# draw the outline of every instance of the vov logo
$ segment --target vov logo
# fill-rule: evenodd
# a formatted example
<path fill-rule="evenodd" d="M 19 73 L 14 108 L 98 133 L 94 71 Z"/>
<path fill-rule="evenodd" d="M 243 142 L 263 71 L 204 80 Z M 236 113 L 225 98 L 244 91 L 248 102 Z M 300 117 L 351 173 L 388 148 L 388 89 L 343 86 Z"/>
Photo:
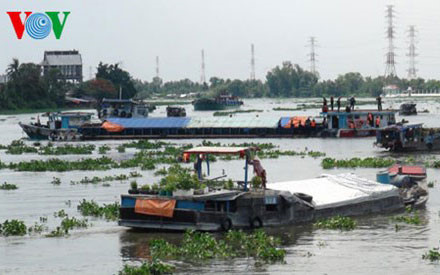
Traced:
<path fill-rule="evenodd" d="M 50 33 L 52 29 L 56 39 L 60 39 L 62 33 L 68 16 L 71 12 L 63 12 L 64 16 L 63 22 L 60 21 L 59 16 L 60 12 L 56 12 L 34 13 L 28 11 L 24 12 L 25 16 L 24 22 L 21 17 L 22 12 L 13 11 L 11 12 L 6 12 L 9 16 L 17 37 L 18 39 L 22 39 L 25 30 L 30 37 L 34 39 L 43 39 L 47 37 Z"/>

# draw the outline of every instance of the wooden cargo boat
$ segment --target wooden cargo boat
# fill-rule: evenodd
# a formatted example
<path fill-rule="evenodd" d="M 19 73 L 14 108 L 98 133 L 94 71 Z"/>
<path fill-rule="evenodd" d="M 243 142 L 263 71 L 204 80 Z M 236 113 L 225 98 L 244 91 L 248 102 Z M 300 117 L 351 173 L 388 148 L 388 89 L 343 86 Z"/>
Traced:
<path fill-rule="evenodd" d="M 398 125 L 389 126 L 379 130 L 376 136 L 376 141 L 374 144 L 379 147 L 391 151 L 399 152 L 406 151 L 425 151 L 440 150 L 440 133 L 439 129 L 429 128 L 422 128 L 423 124 L 400 124 Z"/>
<path fill-rule="evenodd" d="M 57 112 L 55 113 L 48 113 L 44 115 L 48 117 L 48 120 L 46 124 L 42 124 L 39 119 L 36 123 L 23 123 L 19 122 L 19 125 L 28 136 L 30 139 L 37 140 L 45 140 L 49 139 L 56 140 L 77 140 L 81 138 L 81 134 L 79 133 L 78 129 L 85 124 L 90 123 L 93 114 L 85 112 Z"/>
<path fill-rule="evenodd" d="M 209 154 L 229 154 L 238 155 L 245 160 L 244 174 L 244 181 L 238 183 L 237 187 L 230 190 L 211 188 L 207 193 L 200 195 L 185 194 L 168 196 L 152 195 L 121 195 L 121 201 L 119 225 L 129 227 L 138 228 L 174 230 L 183 230 L 192 229 L 206 231 L 228 230 L 232 228 L 256 228 L 266 226 L 277 226 L 303 223 L 336 215 L 359 215 L 400 210 L 404 209 L 405 204 L 396 187 L 363 179 L 351 174 L 334 176 L 326 175 L 315 179 L 299 181 L 265 184 L 265 171 L 261 165 L 260 161 L 251 157 L 254 148 L 244 147 L 197 147 L 184 152 L 184 159 L 189 159 L 191 155 L 195 155 L 197 159 L 195 165 L 200 181 L 202 179 L 201 165 L 203 159 L 209 160 Z M 248 175 L 249 165 L 253 165 L 254 173 L 262 179 L 261 188 L 249 186 Z"/>

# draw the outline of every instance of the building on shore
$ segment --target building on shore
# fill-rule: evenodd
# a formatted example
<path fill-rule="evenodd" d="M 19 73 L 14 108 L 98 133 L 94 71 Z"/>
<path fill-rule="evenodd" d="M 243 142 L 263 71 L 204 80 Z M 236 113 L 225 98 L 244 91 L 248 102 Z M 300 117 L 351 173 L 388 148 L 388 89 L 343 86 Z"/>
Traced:
<path fill-rule="evenodd" d="M 67 51 L 44 51 L 44 58 L 42 62 L 43 75 L 47 75 L 51 69 L 56 69 L 60 71 L 61 77 L 60 79 L 73 82 L 82 82 L 83 77 L 82 68 L 82 61 L 81 54 L 76 50 L 71 50 Z"/>

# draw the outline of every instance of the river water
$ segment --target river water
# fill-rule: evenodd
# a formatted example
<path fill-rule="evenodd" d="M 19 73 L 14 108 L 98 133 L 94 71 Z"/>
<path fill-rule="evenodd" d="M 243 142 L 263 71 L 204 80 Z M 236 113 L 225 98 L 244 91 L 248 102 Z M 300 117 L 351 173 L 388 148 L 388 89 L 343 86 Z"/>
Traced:
<path fill-rule="evenodd" d="M 430 197 L 425 210 L 419 211 L 423 221 L 421 225 L 402 225 L 397 233 L 390 214 L 355 218 L 359 225 L 354 231 L 319 230 L 309 226 L 295 226 L 266 229 L 269 233 L 281 237 L 287 253 L 284 264 L 256 266 L 252 260 L 242 259 L 196 263 L 173 262 L 177 267 L 176 273 L 189 274 L 221 273 L 240 274 L 245 273 L 276 274 L 440 274 L 440 265 L 423 260 L 422 255 L 431 248 L 439 246 L 440 234 L 440 177 L 437 170 L 428 168 L 428 181 L 436 181 L 435 187 L 430 189 Z M 116 274 L 125 263 L 136 263 L 148 258 L 148 239 L 160 237 L 175 241 L 181 238 L 182 234 L 168 233 L 136 232 L 117 226 L 116 222 L 108 222 L 91 218 L 92 226 L 86 229 L 73 230 L 68 237 L 47 238 L 42 235 L 27 235 L 23 237 L 0 237 L 0 274 Z M 84 177 L 126 174 L 137 169 L 114 169 L 110 171 L 34 172 L 19 172 L 3 169 L 0 173 L 0 181 L 16 184 L 20 189 L 11 191 L 0 190 L 0 222 L 9 219 L 21 219 L 30 227 L 42 217 L 47 217 L 47 225 L 51 231 L 59 224 L 60 218 L 54 217 L 53 213 L 62 209 L 71 216 L 81 217 L 75 208 L 81 199 L 94 200 L 101 204 L 119 201 L 120 194 L 126 192 L 129 187 L 129 181 L 111 182 L 110 186 L 94 185 L 70 185 L 71 180 L 77 181 Z M 374 156 L 404 158 L 410 155 L 392 155 L 373 146 L 374 138 L 343 139 L 296 138 L 292 139 L 255 139 L 254 142 L 268 142 L 279 146 L 281 150 L 293 150 L 302 151 L 306 149 L 325 152 L 328 157 L 343 158 Z M 270 182 L 310 178 L 325 173 L 334 174 L 351 172 L 373 180 L 378 169 L 343 169 L 323 170 L 320 165 L 321 158 L 295 157 L 262 160 Z M 294 107 L 300 103 L 317 103 L 321 99 L 289 99 L 283 100 L 259 99 L 246 101 L 242 109 L 262 109 L 262 113 L 241 114 L 248 116 L 270 116 L 317 115 L 319 109 L 311 109 L 304 111 L 272 111 L 274 107 Z M 26 122 L 36 117 L 36 114 L 0 116 L 0 144 L 8 144 L 13 140 L 26 137 L 17 124 L 20 120 Z M 435 99 L 415 99 L 418 110 L 426 110 L 430 112 L 404 118 L 412 122 L 422 122 L 431 127 L 439 126 L 440 102 Z M 221 175 L 223 168 L 231 179 L 243 178 L 242 160 L 225 162 L 219 161 L 211 164 L 211 176 Z M 124 141 L 100 141 L 92 143 L 98 146 L 106 144 L 113 148 L 107 155 L 114 158 L 127 158 L 135 154 L 132 148 L 121 154 L 114 148 Z M 54 156 L 40 156 L 35 154 L 9 155 L 0 150 L 0 160 L 4 162 L 50 158 Z M 152 183 L 158 180 L 153 171 L 136 170 L 144 176 L 137 179 L 138 184 Z M 396 108 L 405 100 L 397 99 L 384 99 L 384 107 Z M 191 105 L 186 105 L 188 116 L 212 116 L 211 112 L 193 112 Z M 413 155 L 417 159 L 435 158 L 438 153 Z M 166 116 L 165 106 L 161 106 L 151 116 Z M 171 142 L 200 144 L 200 140 L 179 140 Z M 53 177 L 61 178 L 62 184 L 56 186 L 50 183 Z M 245 140 L 213 140 L 225 143 L 240 143 Z M 63 159 L 78 159 L 82 156 L 58 156 Z M 358 108 L 375 108 L 375 105 L 365 105 Z M 100 157 L 96 152 L 92 156 Z"/>

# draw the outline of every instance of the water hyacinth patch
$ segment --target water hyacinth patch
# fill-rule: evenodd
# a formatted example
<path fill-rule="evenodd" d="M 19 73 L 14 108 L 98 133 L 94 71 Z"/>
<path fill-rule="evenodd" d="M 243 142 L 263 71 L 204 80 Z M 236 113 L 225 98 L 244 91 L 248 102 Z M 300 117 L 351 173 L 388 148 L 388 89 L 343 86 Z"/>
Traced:
<path fill-rule="evenodd" d="M 119 275 L 138 275 L 159 274 L 169 274 L 173 272 L 175 268 L 173 265 L 167 264 L 155 259 L 154 259 L 150 262 L 144 262 L 139 266 L 124 265 L 123 270 L 119 271 Z"/>
<path fill-rule="evenodd" d="M 14 184 L 9 184 L 6 182 L 5 182 L 1 185 L 0 186 L 0 190 L 15 190 L 19 188 Z"/>
<path fill-rule="evenodd" d="M 353 158 L 349 159 L 337 160 L 333 158 L 324 158 L 321 163 L 321 164 L 324 169 L 339 168 L 354 168 L 358 167 L 369 168 L 383 168 L 388 167 L 394 164 L 395 160 L 391 159 L 379 158 L 368 157 L 363 159 L 359 158 Z"/>
<path fill-rule="evenodd" d="M 429 251 L 422 255 L 422 259 L 428 260 L 432 262 L 440 261 L 440 254 L 438 246 L 437 248 L 430 249 Z"/>
<path fill-rule="evenodd" d="M 4 236 L 22 236 L 26 234 L 27 230 L 27 228 L 23 221 L 14 219 L 10 220 L 7 220 L 2 223 L 0 223 L 0 234 Z"/>
<path fill-rule="evenodd" d="M 105 204 L 102 206 L 98 205 L 95 201 L 91 200 L 92 201 L 86 201 L 84 198 L 77 207 L 77 209 L 82 215 L 87 216 L 92 216 L 101 218 L 105 218 L 107 220 L 117 220 L 119 216 L 119 206 L 120 206 L 118 202 L 116 202 L 112 204 Z"/>
<path fill-rule="evenodd" d="M 101 154 L 106 154 L 107 152 L 111 150 L 111 148 L 109 146 L 105 145 L 101 146 L 100 146 L 98 151 L 100 155 Z"/>
<path fill-rule="evenodd" d="M 257 261 L 262 261 L 266 263 L 284 262 L 286 251 L 277 247 L 280 245 L 280 239 L 267 235 L 263 230 L 258 230 L 248 234 L 241 231 L 231 231 L 227 232 L 223 239 L 218 240 L 212 234 L 193 231 L 186 231 L 182 241 L 179 245 L 172 244 L 162 239 L 157 239 L 150 241 L 150 253 L 153 258 L 166 259 L 201 260 L 218 259 L 225 259 L 241 257 L 251 257 Z"/>
<path fill-rule="evenodd" d="M 330 229 L 349 230 L 353 230 L 357 225 L 356 221 L 353 219 L 349 217 L 337 216 L 329 218 L 328 219 L 320 220 L 314 223 L 314 226 L 321 229 Z"/>

